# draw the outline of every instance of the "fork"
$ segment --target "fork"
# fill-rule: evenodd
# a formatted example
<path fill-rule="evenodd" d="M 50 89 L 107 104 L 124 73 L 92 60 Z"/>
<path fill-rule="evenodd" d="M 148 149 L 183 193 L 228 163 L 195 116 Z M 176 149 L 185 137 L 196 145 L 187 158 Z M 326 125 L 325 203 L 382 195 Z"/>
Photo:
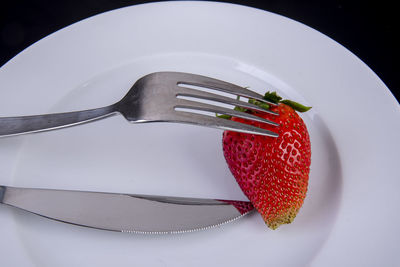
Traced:
<path fill-rule="evenodd" d="M 257 111 L 266 112 L 277 115 L 277 113 L 263 109 L 253 104 L 241 100 L 236 96 L 254 99 L 273 105 L 277 105 L 265 100 L 260 94 L 236 85 L 209 77 L 194 74 L 178 72 L 156 72 L 147 75 L 137 80 L 125 96 L 117 103 L 104 107 L 80 111 L 39 115 L 14 117 L 0 117 L 0 137 L 11 136 L 57 129 L 82 124 L 120 114 L 133 123 L 158 122 L 170 122 L 190 124 L 239 132 L 263 135 L 277 138 L 278 133 L 250 125 L 218 117 L 214 114 L 222 114 L 265 123 L 275 126 L 279 126 L 279 124 L 252 114 L 216 105 L 218 103 L 227 104 Z M 218 94 L 218 92 L 232 94 L 232 98 L 225 95 Z M 207 102 L 198 100 L 206 100 Z"/>

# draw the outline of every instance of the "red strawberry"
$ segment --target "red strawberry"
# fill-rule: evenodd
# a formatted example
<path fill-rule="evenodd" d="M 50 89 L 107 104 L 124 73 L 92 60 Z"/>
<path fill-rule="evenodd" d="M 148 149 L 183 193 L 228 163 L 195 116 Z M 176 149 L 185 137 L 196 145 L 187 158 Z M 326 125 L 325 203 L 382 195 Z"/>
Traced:
<path fill-rule="evenodd" d="M 278 127 L 238 118 L 230 118 L 233 120 L 250 124 L 276 132 L 280 135 L 276 138 L 228 131 L 223 132 L 223 152 L 229 168 L 242 190 L 262 216 L 265 222 L 270 228 L 275 229 L 283 224 L 291 223 L 301 207 L 306 196 L 311 160 L 311 147 L 309 135 L 305 124 L 295 110 L 303 112 L 310 109 L 292 101 L 282 99 L 274 93 L 267 92 L 265 98 L 278 104 L 278 106 L 271 106 L 270 110 L 277 112 L 280 116 L 246 110 L 256 115 L 271 120 L 280 124 Z M 265 106 L 257 101 L 251 101 L 255 103 Z"/>

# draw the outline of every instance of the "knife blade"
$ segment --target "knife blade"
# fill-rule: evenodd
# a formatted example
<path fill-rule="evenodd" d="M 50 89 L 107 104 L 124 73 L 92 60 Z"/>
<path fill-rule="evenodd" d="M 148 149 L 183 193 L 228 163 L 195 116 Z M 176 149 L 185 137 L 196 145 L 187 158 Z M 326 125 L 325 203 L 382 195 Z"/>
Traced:
<path fill-rule="evenodd" d="M 179 233 L 189 232 L 206 229 L 230 222 L 251 212 L 254 208 L 250 202 L 242 201 L 178 197 L 113 193 L 82 191 L 13 187 L 0 186 L 0 203 L 14 207 L 51 219 L 76 225 L 105 230 L 123 232 L 156 234 Z"/>

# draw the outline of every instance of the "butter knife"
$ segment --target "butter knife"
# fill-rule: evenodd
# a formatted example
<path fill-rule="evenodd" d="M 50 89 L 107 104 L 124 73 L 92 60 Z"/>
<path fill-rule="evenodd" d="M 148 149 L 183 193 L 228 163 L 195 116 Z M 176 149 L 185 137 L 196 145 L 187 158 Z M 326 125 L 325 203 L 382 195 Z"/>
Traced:
<path fill-rule="evenodd" d="M 96 192 L 64 190 L 27 188 L 0 186 L 0 203 L 14 207 L 51 219 L 76 225 L 105 230 L 124 232 L 158 234 L 191 232 L 211 228 L 237 219 L 249 213 L 254 209 L 250 202 L 240 201 L 194 198 L 145 195 Z"/>

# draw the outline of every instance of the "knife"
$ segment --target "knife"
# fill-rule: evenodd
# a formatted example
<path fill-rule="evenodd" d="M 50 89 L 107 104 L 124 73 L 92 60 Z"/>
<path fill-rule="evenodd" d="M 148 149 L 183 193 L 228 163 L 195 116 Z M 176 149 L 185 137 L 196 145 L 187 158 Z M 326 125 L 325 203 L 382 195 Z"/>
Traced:
<path fill-rule="evenodd" d="M 250 202 L 242 201 L 162 196 L 79 191 L 48 189 L 24 188 L 16 187 L 0 186 L 0 203 L 15 207 L 47 218 L 76 225 L 105 230 L 123 232 L 156 234 L 179 233 L 189 232 L 206 229 L 230 222 L 251 212 L 254 208 Z"/>

